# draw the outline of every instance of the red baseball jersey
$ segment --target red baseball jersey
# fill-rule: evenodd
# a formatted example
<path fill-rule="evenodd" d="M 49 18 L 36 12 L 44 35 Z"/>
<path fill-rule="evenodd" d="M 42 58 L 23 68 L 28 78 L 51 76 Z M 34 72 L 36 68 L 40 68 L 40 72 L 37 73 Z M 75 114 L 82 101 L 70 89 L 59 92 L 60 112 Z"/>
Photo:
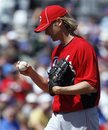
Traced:
<path fill-rule="evenodd" d="M 63 47 L 61 43 L 57 46 L 55 48 L 52 54 L 52 67 L 57 61 L 58 60 L 68 57 L 68 61 L 71 62 L 71 63 L 73 67 L 76 72 L 76 75 L 74 80 L 74 84 L 76 84 L 83 81 L 86 81 L 92 86 L 98 90 L 96 93 L 85 94 L 81 95 L 55 95 L 54 98 L 52 106 L 53 111 L 56 112 L 69 112 L 81 110 L 88 108 L 90 108 L 98 105 L 99 100 L 100 96 L 100 83 L 98 66 L 97 59 L 94 49 L 90 43 L 84 39 L 80 37 L 76 37 L 76 35 L 70 42 L 70 43 Z"/>

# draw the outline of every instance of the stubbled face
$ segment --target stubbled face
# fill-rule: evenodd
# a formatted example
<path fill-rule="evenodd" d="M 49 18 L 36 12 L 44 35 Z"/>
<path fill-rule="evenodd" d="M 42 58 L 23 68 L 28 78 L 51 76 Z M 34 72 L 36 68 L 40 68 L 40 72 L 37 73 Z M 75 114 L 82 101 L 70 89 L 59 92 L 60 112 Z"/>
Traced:
<path fill-rule="evenodd" d="M 58 21 L 53 22 L 45 31 L 45 34 L 50 36 L 54 42 L 55 41 L 60 40 L 60 34 L 61 30 L 60 25 Z"/>

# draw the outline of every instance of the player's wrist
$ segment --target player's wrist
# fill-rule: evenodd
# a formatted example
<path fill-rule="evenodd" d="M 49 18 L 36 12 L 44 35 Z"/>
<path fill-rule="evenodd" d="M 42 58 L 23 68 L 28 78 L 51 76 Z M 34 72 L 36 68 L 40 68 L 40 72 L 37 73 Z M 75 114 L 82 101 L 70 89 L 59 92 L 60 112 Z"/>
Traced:
<path fill-rule="evenodd" d="M 54 92 L 57 96 L 57 94 L 61 94 L 61 89 L 63 88 L 59 86 L 55 86 L 52 88 L 53 94 Z"/>
<path fill-rule="evenodd" d="M 34 69 L 33 70 L 32 66 L 29 66 L 28 69 L 28 76 L 31 77 L 35 74 L 33 73 L 36 73 Z"/>

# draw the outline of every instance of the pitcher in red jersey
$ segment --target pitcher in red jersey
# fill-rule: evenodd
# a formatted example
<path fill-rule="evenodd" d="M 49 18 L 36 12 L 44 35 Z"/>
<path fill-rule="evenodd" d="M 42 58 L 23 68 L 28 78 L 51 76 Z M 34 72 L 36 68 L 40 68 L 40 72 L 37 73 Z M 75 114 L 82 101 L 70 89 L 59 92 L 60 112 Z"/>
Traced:
<path fill-rule="evenodd" d="M 40 17 L 40 22 L 39 27 L 35 28 L 35 32 L 38 33 L 43 31 L 52 38 L 53 41 L 60 40 L 61 42 L 60 44 L 55 47 L 52 53 L 52 61 L 51 65 L 53 66 L 55 64 L 55 60 L 58 61 L 63 58 L 66 59 L 70 63 L 71 63 L 76 73 L 74 81 L 74 84 L 67 86 L 61 87 L 63 86 L 55 86 L 53 87 L 53 91 L 55 94 L 54 99 L 52 105 L 52 109 L 53 113 L 51 118 L 45 129 L 46 130 L 98 130 L 99 128 L 99 123 L 98 119 L 97 108 L 100 96 L 100 83 L 98 66 L 97 59 L 94 49 L 90 43 L 88 41 L 81 37 L 75 34 L 78 25 L 77 24 L 75 20 L 71 17 L 66 9 L 58 5 L 50 5 L 52 6 L 48 6 L 41 12 Z M 46 92 L 48 92 L 48 80 L 42 77 L 30 66 L 28 66 L 28 69 L 20 73 L 30 77 L 40 88 Z M 17 66 L 19 63 L 18 61 Z M 67 79 L 68 81 L 68 76 Z"/>

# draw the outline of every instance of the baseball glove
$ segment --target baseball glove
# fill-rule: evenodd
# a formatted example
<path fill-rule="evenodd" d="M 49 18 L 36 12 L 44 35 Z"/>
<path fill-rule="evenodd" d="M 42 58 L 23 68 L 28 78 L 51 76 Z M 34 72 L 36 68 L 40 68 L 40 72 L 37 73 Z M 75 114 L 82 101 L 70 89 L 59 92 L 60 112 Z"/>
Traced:
<path fill-rule="evenodd" d="M 75 76 L 75 72 L 73 68 L 69 62 L 64 59 L 62 59 L 56 63 L 54 67 L 51 68 L 48 74 L 49 78 L 48 86 L 49 88 L 49 92 L 51 96 L 54 96 L 55 95 L 52 90 L 53 87 L 56 86 L 67 86 L 73 84 L 73 81 Z"/>

